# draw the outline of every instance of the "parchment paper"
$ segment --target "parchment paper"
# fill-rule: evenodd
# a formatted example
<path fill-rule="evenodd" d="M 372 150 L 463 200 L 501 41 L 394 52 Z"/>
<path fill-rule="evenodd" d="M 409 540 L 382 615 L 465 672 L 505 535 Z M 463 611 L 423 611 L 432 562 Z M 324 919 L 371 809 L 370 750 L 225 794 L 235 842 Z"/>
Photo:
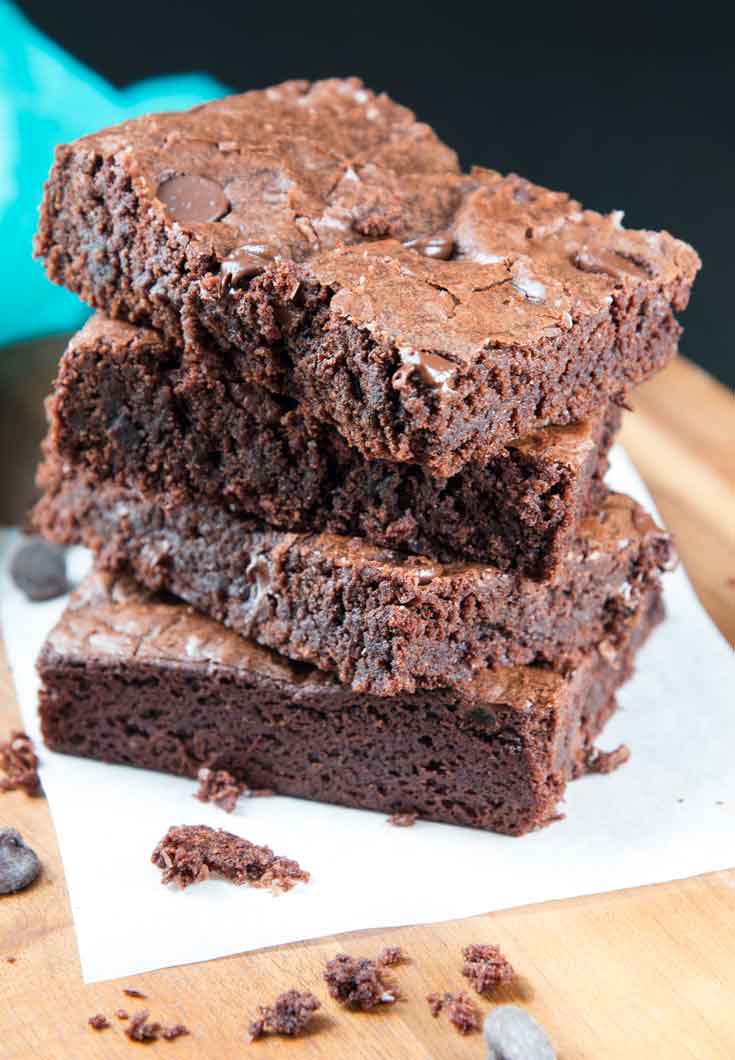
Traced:
<path fill-rule="evenodd" d="M 735 664 L 732 653 L 699 604 L 681 568 L 666 577 L 667 620 L 640 654 L 636 676 L 620 693 L 621 709 L 599 742 L 605 750 L 625 741 L 633 750 L 631 761 L 613 775 L 588 777 L 570 784 L 562 809 L 567 819 L 523 838 L 509 838 L 458 827 L 420 822 L 408 829 L 391 828 L 383 815 L 278 797 L 243 800 L 232 816 L 195 800 L 192 781 L 40 751 L 43 783 L 60 843 L 85 981 L 90 982 L 343 931 L 462 917 L 513 906 L 671 880 L 735 865 Z M 296 859 L 313 874 L 310 883 L 281 896 L 211 880 L 180 893 L 164 886 L 148 858 L 170 824 L 203 823 L 226 828 Z M 27 729 L 37 740 L 35 659 L 45 635 L 63 610 L 64 600 L 32 605 L 11 585 L 5 569 L 14 534 L 4 534 L 0 611 L 6 647 Z M 621 448 L 614 451 L 610 483 L 653 508 L 650 498 Z M 79 577 L 89 558 L 79 549 L 71 559 Z M 0 824 L 11 824 L 8 804 L 0 797 Z"/>

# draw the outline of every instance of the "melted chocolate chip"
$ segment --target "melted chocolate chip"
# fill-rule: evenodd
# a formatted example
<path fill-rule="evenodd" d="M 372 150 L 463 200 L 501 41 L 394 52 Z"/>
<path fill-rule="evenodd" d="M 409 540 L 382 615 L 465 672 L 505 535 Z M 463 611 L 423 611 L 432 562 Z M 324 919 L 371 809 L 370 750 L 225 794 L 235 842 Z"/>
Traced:
<path fill-rule="evenodd" d="M 456 371 L 456 366 L 450 361 L 438 355 L 426 351 L 400 350 L 399 353 L 402 363 L 401 367 L 395 372 L 392 378 L 393 387 L 398 390 L 405 387 L 409 378 L 414 372 L 418 375 L 422 382 L 443 392 L 449 392 L 451 388 L 451 381 Z"/>
<path fill-rule="evenodd" d="M 0 828 L 0 895 L 15 893 L 28 887 L 38 876 L 40 869 L 40 862 L 34 851 L 26 845 L 18 831 L 12 828 Z"/>
<path fill-rule="evenodd" d="M 236 250 L 221 263 L 221 273 L 234 287 L 243 281 L 259 274 L 268 266 L 275 256 L 275 250 L 267 244 L 246 244 Z"/>
<path fill-rule="evenodd" d="M 618 279 L 626 274 L 643 277 L 655 275 L 649 263 L 635 256 L 630 256 L 621 251 L 601 249 L 592 250 L 584 244 L 571 257 L 572 264 L 581 271 L 589 273 L 608 275 L 614 279 Z"/>
<path fill-rule="evenodd" d="M 430 237 L 419 238 L 408 241 L 402 245 L 407 249 L 413 250 L 426 257 L 441 260 L 447 260 L 452 257 L 455 247 L 455 240 L 449 235 L 438 234 Z"/>
<path fill-rule="evenodd" d="M 38 602 L 55 598 L 67 592 L 69 587 L 66 572 L 65 554 L 63 549 L 42 539 L 38 538 L 23 545 L 15 552 L 11 564 L 10 571 L 13 582 L 31 601 Z"/>
<path fill-rule="evenodd" d="M 222 188 L 217 182 L 206 177 L 193 174 L 180 174 L 169 178 L 159 185 L 156 194 L 157 198 L 163 203 L 174 220 L 184 223 L 204 223 L 218 221 L 230 211 L 230 203 Z"/>
<path fill-rule="evenodd" d="M 608 275 L 615 278 L 619 276 L 621 271 L 620 266 L 612 260 L 612 255 L 605 255 L 593 254 L 586 246 L 582 246 L 571 257 L 572 264 L 581 271 L 589 273 Z"/>

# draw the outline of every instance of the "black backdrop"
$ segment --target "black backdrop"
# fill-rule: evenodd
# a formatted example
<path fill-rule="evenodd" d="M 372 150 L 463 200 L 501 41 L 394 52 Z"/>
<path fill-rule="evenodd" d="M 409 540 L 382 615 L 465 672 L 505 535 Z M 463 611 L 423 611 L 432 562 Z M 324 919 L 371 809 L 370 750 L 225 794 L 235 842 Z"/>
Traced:
<path fill-rule="evenodd" d="M 267 85 L 288 78 L 359 74 L 372 87 L 385 90 L 412 108 L 458 150 L 464 163 L 517 171 L 540 183 L 567 190 L 593 209 L 624 209 L 628 226 L 668 229 L 695 245 L 705 261 L 685 320 L 684 353 L 735 386 L 734 328 L 735 275 L 731 249 L 735 164 L 733 50 L 731 30 L 704 5 L 687 6 L 685 21 L 677 20 L 676 5 L 643 1 L 627 10 L 621 3 L 536 6 L 516 0 L 427 3 L 236 2 L 213 4 L 132 0 L 116 3 L 34 0 L 21 4 L 33 21 L 67 48 L 117 84 L 164 72 L 207 70 L 237 90 Z"/>

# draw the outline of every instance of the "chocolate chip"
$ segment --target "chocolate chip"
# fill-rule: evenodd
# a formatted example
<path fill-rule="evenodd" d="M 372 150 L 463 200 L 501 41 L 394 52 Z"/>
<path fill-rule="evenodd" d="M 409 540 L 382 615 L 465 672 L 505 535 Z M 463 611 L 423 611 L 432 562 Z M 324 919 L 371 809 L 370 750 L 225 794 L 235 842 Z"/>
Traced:
<path fill-rule="evenodd" d="M 394 388 L 399 390 L 405 387 L 410 376 L 415 372 L 424 384 L 446 393 L 451 391 L 451 382 L 457 371 L 456 367 L 452 362 L 441 356 L 427 351 L 403 349 L 398 352 L 402 363 L 392 377 L 392 384 Z"/>
<path fill-rule="evenodd" d="M 11 577 L 16 586 L 32 601 L 37 602 L 53 599 L 67 592 L 69 587 L 67 580 L 65 554 L 63 549 L 38 537 L 20 546 L 13 556 L 10 569 Z"/>
<path fill-rule="evenodd" d="M 40 862 L 34 851 L 26 845 L 18 831 L 12 828 L 0 828 L 0 895 L 15 893 L 28 887 L 38 876 L 40 869 Z"/>
<path fill-rule="evenodd" d="M 437 234 L 431 237 L 419 238 L 408 241 L 403 244 L 406 249 L 410 249 L 429 258 L 443 260 L 449 260 L 454 252 L 455 242 L 451 236 Z"/>
<path fill-rule="evenodd" d="M 159 185 L 156 194 L 157 198 L 163 203 L 174 220 L 184 223 L 204 223 L 217 221 L 230 211 L 230 204 L 222 188 L 216 181 L 195 174 L 181 174 L 168 178 Z"/>
<path fill-rule="evenodd" d="M 527 1012 L 515 1006 L 505 1005 L 494 1009 L 486 1018 L 484 1024 L 484 1033 L 489 1049 L 488 1060 L 556 1060 L 556 1053 L 549 1039 L 537 1021 Z"/>
<path fill-rule="evenodd" d="M 233 252 L 229 257 L 222 261 L 220 269 L 222 276 L 228 279 L 232 285 L 236 286 L 244 280 L 259 274 L 267 267 L 276 255 L 276 251 L 267 244 L 246 244 Z"/>

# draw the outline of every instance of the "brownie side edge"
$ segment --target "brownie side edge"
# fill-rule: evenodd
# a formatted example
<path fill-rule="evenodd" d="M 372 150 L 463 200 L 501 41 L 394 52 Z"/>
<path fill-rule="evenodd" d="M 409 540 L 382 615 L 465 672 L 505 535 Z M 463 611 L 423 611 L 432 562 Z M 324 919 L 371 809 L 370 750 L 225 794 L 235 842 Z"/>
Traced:
<path fill-rule="evenodd" d="M 671 541 L 631 499 L 611 494 L 600 513 L 585 524 L 557 579 L 541 583 L 487 566 L 447 565 L 372 546 L 357 538 L 267 532 L 212 505 L 167 505 L 165 499 L 111 485 L 101 486 L 78 476 L 47 483 L 48 491 L 35 510 L 35 526 L 58 543 L 83 543 L 92 548 L 103 568 L 129 573 L 152 590 L 165 589 L 236 631 L 289 656 L 334 672 L 355 690 L 387 695 L 461 681 L 480 668 L 541 662 L 563 670 L 592 645 L 625 643 L 643 600 L 671 559 Z"/>
<path fill-rule="evenodd" d="M 44 740 L 52 750 L 194 777 L 201 766 L 225 769 L 251 787 L 266 787 L 283 794 L 391 813 L 412 811 L 424 818 L 520 835 L 551 820 L 567 781 L 581 773 L 585 756 L 615 706 L 614 691 L 630 674 L 635 653 L 659 617 L 660 597 L 649 596 L 636 630 L 621 656 L 589 654 L 568 678 L 522 670 L 504 683 L 502 672 L 489 681 L 477 681 L 462 689 L 442 689 L 389 699 L 354 693 L 317 673 L 291 672 L 285 659 L 272 671 L 256 658 L 254 666 L 235 655 L 221 662 L 223 634 L 209 619 L 185 618 L 187 638 L 198 628 L 198 642 L 219 644 L 220 660 L 199 666 L 178 641 L 164 643 L 171 619 L 160 612 L 187 612 L 183 604 L 152 605 L 137 588 L 122 603 L 90 604 L 88 616 L 66 613 L 44 646 L 38 664 L 42 683 L 40 708 Z M 105 628 L 111 605 L 120 612 L 100 653 L 83 635 L 91 628 Z M 126 639 L 134 626 L 149 648 L 141 657 Z M 513 682 L 534 690 L 531 703 L 512 697 Z M 504 688 L 511 702 L 496 701 Z M 156 638 L 164 642 L 157 657 Z"/>
<path fill-rule="evenodd" d="M 194 372 L 183 372 L 179 353 L 155 332 L 96 317 L 73 339 L 62 357 L 53 393 L 48 402 L 49 432 L 45 445 L 47 455 L 84 468 L 95 481 L 112 480 L 149 491 L 168 492 L 193 503 L 223 501 L 232 512 L 256 516 L 279 529 L 361 536 L 378 545 L 425 555 L 443 562 L 462 560 L 518 569 L 532 577 L 545 578 L 557 568 L 580 519 L 603 503 L 607 452 L 620 417 L 615 405 L 581 425 L 541 430 L 533 438 L 514 443 L 484 466 L 471 462 L 450 479 L 437 478 L 417 465 L 367 460 L 333 429 L 318 423 L 264 388 L 242 382 L 238 359 L 226 360 L 210 352 Z"/>

